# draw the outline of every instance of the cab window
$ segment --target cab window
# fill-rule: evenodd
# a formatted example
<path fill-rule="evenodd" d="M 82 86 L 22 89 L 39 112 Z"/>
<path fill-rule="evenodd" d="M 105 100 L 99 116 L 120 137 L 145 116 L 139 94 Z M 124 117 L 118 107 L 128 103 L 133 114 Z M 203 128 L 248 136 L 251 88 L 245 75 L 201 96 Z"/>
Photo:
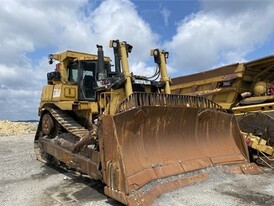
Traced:
<path fill-rule="evenodd" d="M 67 70 L 68 80 L 69 82 L 73 83 L 77 83 L 78 81 L 78 71 L 77 64 L 72 64 L 74 65 L 69 65 Z"/>

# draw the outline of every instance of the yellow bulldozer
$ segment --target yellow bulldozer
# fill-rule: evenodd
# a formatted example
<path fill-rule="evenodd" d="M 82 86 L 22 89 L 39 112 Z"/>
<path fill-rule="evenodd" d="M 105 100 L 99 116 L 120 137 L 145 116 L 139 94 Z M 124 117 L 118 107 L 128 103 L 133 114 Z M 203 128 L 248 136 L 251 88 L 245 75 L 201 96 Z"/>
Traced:
<path fill-rule="evenodd" d="M 111 40 L 109 46 L 113 49 L 115 66 L 113 66 L 109 57 L 104 56 L 103 47 L 97 44 L 98 51 L 97 55 L 71 51 L 49 55 L 49 63 L 56 61 L 55 71 L 47 74 L 47 85 L 43 87 L 39 109 L 40 120 L 34 141 L 36 156 L 39 161 L 63 165 L 89 175 L 92 179 L 100 180 L 105 184 L 104 191 L 106 195 L 111 197 L 126 205 L 149 205 L 163 193 L 207 179 L 208 173 L 207 168 L 211 168 L 217 165 L 227 165 L 225 171 L 241 173 L 257 173 L 261 171 L 255 164 L 249 163 L 248 151 L 234 115 L 227 113 L 217 104 L 203 97 L 171 94 L 170 87 L 170 79 L 167 74 L 166 63 L 168 52 L 158 49 L 150 50 L 156 64 L 156 72 L 151 78 L 135 75 L 130 72 L 128 64 L 128 57 L 133 47 L 125 41 Z"/>
<path fill-rule="evenodd" d="M 266 57 L 248 62 L 237 63 L 206 71 L 186 76 L 178 77 L 172 79 L 172 84 L 171 89 L 173 94 L 181 94 L 199 96 L 205 97 L 220 105 L 225 109 L 235 114 L 241 129 L 246 139 L 246 143 L 250 148 L 252 159 L 271 168 L 274 168 L 274 55 Z"/>

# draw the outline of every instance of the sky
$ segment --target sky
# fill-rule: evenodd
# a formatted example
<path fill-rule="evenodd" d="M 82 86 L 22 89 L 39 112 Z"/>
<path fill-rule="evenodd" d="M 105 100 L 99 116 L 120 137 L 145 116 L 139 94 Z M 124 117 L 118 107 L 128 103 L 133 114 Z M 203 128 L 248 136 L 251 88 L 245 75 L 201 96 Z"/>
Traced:
<path fill-rule="evenodd" d="M 0 120 L 38 120 L 38 109 L 42 87 L 47 83 L 46 74 L 54 70 L 54 65 L 48 65 L 48 54 L 68 50 L 73 50 L 91 53 L 96 53 L 96 44 L 103 45 L 105 54 L 113 59 L 112 51 L 108 46 L 109 40 L 116 39 L 127 42 L 133 46 L 132 52 L 129 56 L 129 65 L 134 74 L 149 75 L 154 74 L 155 66 L 153 60 L 149 53 L 151 48 L 159 48 L 169 52 L 168 67 L 169 77 L 175 77 L 200 72 L 228 64 L 253 60 L 273 54 L 274 30 L 274 1 L 270 0 L 124 0 L 26 0 L 1 0 L 0 9 L 0 46 L 1 50 L 0 61 Z"/>

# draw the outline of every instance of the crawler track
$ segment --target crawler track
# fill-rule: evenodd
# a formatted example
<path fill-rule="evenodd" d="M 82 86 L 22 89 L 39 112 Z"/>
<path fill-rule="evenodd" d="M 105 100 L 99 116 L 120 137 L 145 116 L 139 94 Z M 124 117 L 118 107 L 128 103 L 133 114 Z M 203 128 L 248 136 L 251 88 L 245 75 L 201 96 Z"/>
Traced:
<path fill-rule="evenodd" d="M 58 109 L 49 108 L 47 109 L 57 122 L 65 129 L 72 134 L 81 139 L 83 136 L 87 134 L 88 130 L 86 129 L 77 122 L 71 117 L 65 113 L 65 112 Z"/>

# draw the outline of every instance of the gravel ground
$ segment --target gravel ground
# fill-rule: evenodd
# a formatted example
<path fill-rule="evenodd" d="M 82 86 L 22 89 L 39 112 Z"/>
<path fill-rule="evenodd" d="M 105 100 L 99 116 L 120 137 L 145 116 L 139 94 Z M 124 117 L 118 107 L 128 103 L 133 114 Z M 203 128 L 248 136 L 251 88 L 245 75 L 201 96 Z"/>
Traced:
<path fill-rule="evenodd" d="M 20 205 L 32 206 L 37 205 L 54 205 L 105 206 L 121 206 L 121 204 L 107 197 L 103 193 L 103 186 L 100 182 L 57 168 L 52 168 L 35 160 L 33 149 L 33 140 L 34 134 L 25 134 L 23 135 L 0 136 L 0 153 L 1 157 L 0 172 L 0 199 L 1 205 L 7 206 Z M 186 187 L 163 195 L 154 202 L 153 206 L 190 206 L 205 205 L 216 206 L 222 205 L 226 206 L 235 205 L 274 205 L 274 171 L 265 168 L 265 173 L 260 175 L 238 175 L 221 173 L 216 170 L 212 171 L 208 179 L 204 182 Z"/>
<path fill-rule="evenodd" d="M 263 169 L 265 170 L 264 174 L 256 175 L 247 175 L 229 174 L 221 173 L 216 170 L 210 173 L 209 178 L 205 181 L 199 184 L 193 185 L 162 195 L 159 199 L 154 202 L 153 206 L 172 206 L 176 205 L 181 206 L 185 205 L 190 206 L 205 206 L 203 205 L 216 206 L 247 205 L 274 205 L 274 172 L 269 169 Z"/>

